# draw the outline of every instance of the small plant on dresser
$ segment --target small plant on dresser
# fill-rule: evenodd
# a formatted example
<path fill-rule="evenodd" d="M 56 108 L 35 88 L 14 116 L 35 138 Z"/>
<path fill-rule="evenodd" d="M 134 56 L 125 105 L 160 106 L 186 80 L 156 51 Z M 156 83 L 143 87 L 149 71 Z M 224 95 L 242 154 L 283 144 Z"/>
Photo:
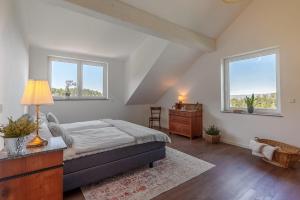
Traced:
<path fill-rule="evenodd" d="M 204 134 L 204 137 L 205 141 L 212 144 L 216 144 L 220 142 L 220 130 L 214 125 L 209 126 L 206 130 L 205 128 Z"/>

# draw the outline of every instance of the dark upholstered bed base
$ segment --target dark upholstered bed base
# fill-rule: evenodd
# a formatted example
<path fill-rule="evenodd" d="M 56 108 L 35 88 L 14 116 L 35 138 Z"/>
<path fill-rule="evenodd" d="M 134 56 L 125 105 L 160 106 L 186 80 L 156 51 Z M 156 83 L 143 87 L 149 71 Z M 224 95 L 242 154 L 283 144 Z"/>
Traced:
<path fill-rule="evenodd" d="M 74 159 L 65 161 L 64 166 L 64 191 L 68 191 L 79 187 L 98 182 L 103 179 L 140 167 L 150 164 L 148 165 L 153 168 L 153 162 L 165 158 L 165 143 L 161 142 L 151 142 L 122 148 L 100 153 L 95 154 Z"/>

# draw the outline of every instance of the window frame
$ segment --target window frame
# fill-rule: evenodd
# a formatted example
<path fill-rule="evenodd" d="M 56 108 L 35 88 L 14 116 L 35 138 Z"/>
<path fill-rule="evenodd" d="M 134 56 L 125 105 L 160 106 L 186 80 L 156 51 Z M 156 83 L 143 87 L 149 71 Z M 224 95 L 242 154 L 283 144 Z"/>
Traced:
<path fill-rule="evenodd" d="M 59 96 L 53 96 L 53 99 L 58 101 L 61 100 L 107 100 L 108 98 L 108 63 L 104 62 L 95 61 L 87 60 L 72 58 L 56 56 L 48 56 L 48 79 L 50 87 L 51 89 L 52 87 L 52 61 L 55 61 L 64 62 L 77 64 L 77 82 L 78 95 L 76 96 L 67 97 Z M 100 67 L 103 67 L 103 96 L 82 96 L 83 80 L 83 65 L 88 65 Z"/>
<path fill-rule="evenodd" d="M 229 81 L 230 83 L 229 70 L 229 63 L 235 61 L 243 60 L 248 59 L 274 54 L 276 55 L 276 109 L 265 109 L 259 108 L 255 109 L 255 113 L 253 114 L 264 115 L 274 115 L 278 116 L 279 114 L 281 117 L 281 101 L 280 78 L 280 52 L 279 47 L 271 47 L 273 48 L 268 48 L 250 52 L 245 53 L 237 55 L 231 56 L 226 57 L 222 59 L 221 69 L 222 89 L 222 95 L 221 93 L 222 99 L 221 104 L 222 112 L 234 112 L 234 110 L 240 110 L 244 111 L 241 113 L 245 113 L 248 114 L 246 108 L 238 108 L 230 107 L 230 86 Z"/>

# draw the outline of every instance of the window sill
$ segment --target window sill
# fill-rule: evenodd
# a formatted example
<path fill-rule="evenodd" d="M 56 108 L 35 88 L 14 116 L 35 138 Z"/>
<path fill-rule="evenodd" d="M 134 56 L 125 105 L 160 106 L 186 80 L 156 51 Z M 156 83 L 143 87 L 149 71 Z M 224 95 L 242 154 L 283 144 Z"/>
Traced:
<path fill-rule="evenodd" d="M 259 112 L 249 113 L 245 111 L 239 112 L 237 112 L 229 110 L 227 111 L 220 111 L 223 113 L 239 114 L 246 115 L 252 115 L 263 116 L 278 117 L 285 117 L 280 113 L 267 113 Z"/>
<path fill-rule="evenodd" d="M 54 101 L 89 101 L 93 100 L 91 101 L 96 100 L 112 100 L 108 98 L 104 98 L 98 97 L 100 98 L 94 97 L 91 98 L 87 97 L 53 97 Z"/>

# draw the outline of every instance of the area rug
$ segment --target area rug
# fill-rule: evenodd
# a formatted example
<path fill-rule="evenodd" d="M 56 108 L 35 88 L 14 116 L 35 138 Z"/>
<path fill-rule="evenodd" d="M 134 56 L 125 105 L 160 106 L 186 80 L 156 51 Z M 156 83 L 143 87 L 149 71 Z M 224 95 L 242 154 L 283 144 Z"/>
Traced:
<path fill-rule="evenodd" d="M 166 158 L 162 160 L 155 162 L 154 168 L 150 168 L 146 167 L 129 172 L 103 181 L 97 184 L 81 188 L 81 189 L 86 200 L 146 200 L 151 199 L 166 191 L 167 191 L 199 175 L 212 168 L 214 165 L 205 161 L 168 147 L 166 149 Z"/>

